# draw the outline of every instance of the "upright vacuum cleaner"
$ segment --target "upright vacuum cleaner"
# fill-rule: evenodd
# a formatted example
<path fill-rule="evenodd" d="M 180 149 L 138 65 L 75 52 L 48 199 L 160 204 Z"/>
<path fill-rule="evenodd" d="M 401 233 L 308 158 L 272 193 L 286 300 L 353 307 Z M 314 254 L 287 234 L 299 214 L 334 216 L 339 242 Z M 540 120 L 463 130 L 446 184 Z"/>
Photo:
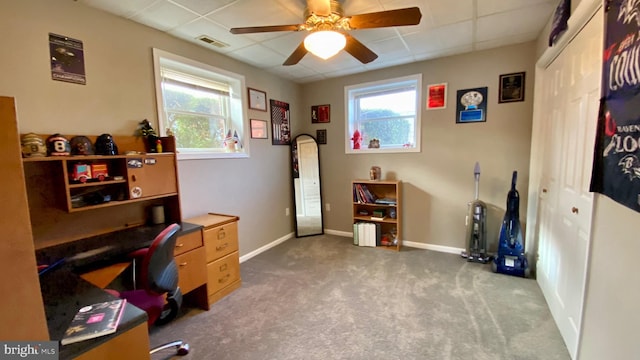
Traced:
<path fill-rule="evenodd" d="M 530 270 L 527 259 L 525 255 L 522 231 L 519 219 L 519 194 L 516 189 L 517 171 L 513 171 L 511 188 L 508 193 L 507 200 L 507 207 L 500 231 L 498 248 L 498 252 L 492 264 L 492 271 L 516 276 L 529 277 Z"/>
<path fill-rule="evenodd" d="M 467 246 L 466 251 L 462 252 L 461 256 L 472 262 L 487 263 L 491 257 L 487 255 L 486 246 L 486 222 L 487 208 L 485 203 L 479 199 L 479 189 L 480 167 L 477 161 L 474 168 L 475 186 L 475 199 L 468 204 L 468 213 L 466 217 L 466 232 Z"/>

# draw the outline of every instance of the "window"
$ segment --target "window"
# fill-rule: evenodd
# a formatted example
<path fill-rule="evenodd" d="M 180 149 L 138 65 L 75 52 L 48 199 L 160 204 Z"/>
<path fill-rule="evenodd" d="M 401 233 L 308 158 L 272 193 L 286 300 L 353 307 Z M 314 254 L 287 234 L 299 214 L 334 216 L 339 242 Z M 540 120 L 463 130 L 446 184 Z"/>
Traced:
<path fill-rule="evenodd" d="M 160 131 L 163 136 L 169 128 L 175 136 L 179 159 L 225 158 L 234 157 L 248 157 L 248 142 L 244 140 L 247 133 L 246 116 L 244 101 L 244 77 L 221 69 L 157 49 L 153 49 L 155 77 Z"/>
<path fill-rule="evenodd" d="M 347 154 L 379 152 L 420 152 L 420 122 L 421 74 L 399 78 L 344 87 L 347 116 L 345 149 Z"/>

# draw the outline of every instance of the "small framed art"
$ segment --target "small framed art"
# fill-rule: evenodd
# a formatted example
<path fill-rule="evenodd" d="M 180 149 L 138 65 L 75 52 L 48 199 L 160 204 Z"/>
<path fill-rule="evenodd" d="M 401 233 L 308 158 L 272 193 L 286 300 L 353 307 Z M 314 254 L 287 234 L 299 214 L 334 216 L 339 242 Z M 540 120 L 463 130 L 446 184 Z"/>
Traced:
<path fill-rule="evenodd" d="M 311 109 L 311 115 L 312 123 L 329 123 L 330 121 L 330 105 L 326 104 L 328 105 L 322 105 L 312 106 Z"/>
<path fill-rule="evenodd" d="M 487 114 L 487 87 L 483 87 L 477 88 L 459 90 L 457 91 L 456 116 L 456 123 L 462 123 L 485 122 Z"/>
<path fill-rule="evenodd" d="M 525 72 L 521 72 L 517 73 L 513 73 L 500 75 L 499 80 L 499 103 L 504 103 L 513 102 L 524 101 L 525 89 Z"/>
<path fill-rule="evenodd" d="M 447 83 L 442 83 L 438 84 L 434 84 L 428 85 L 427 90 L 427 102 L 426 106 L 427 110 L 442 109 L 446 108 Z"/>
<path fill-rule="evenodd" d="M 320 129 L 316 130 L 316 137 L 318 144 L 326 144 L 327 142 L 327 130 L 325 129 Z"/>
<path fill-rule="evenodd" d="M 248 88 L 249 108 L 250 109 L 258 110 L 267 112 L 266 92 L 251 88 Z"/>
<path fill-rule="evenodd" d="M 268 139 L 267 121 L 263 120 L 253 119 L 250 120 L 251 132 L 251 138 L 262 139 Z"/>

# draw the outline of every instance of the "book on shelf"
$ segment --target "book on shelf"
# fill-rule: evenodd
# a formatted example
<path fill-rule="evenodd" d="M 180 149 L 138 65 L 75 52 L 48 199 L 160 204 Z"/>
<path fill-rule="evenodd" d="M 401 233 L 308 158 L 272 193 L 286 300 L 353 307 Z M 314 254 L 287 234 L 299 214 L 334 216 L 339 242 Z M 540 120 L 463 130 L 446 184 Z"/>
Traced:
<path fill-rule="evenodd" d="M 354 202 L 363 203 L 373 203 L 376 201 L 376 197 L 371 191 L 370 192 L 366 186 L 367 185 L 359 184 L 354 184 Z"/>
<path fill-rule="evenodd" d="M 116 332 L 127 300 L 121 299 L 116 300 L 102 302 L 82 307 L 73 318 L 61 341 L 62 346 L 94 338 L 111 334 Z"/>
<path fill-rule="evenodd" d="M 372 216 L 369 218 L 373 221 L 382 221 L 387 217 L 385 216 L 380 216 L 382 217 L 376 216 Z"/>
<path fill-rule="evenodd" d="M 397 200 L 392 198 L 378 198 L 380 199 L 375 199 L 375 201 L 373 201 L 377 204 L 388 205 L 395 205 L 397 204 Z"/>

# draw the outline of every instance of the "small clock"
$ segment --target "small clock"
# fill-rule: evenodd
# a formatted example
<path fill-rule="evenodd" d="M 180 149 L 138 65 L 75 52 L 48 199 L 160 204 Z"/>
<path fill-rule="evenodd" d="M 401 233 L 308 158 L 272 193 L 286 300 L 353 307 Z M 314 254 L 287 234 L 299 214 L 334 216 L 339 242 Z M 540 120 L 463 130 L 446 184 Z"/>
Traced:
<path fill-rule="evenodd" d="M 263 111 L 267 111 L 266 93 L 262 91 L 250 88 L 248 88 L 249 108 L 251 109 Z"/>

